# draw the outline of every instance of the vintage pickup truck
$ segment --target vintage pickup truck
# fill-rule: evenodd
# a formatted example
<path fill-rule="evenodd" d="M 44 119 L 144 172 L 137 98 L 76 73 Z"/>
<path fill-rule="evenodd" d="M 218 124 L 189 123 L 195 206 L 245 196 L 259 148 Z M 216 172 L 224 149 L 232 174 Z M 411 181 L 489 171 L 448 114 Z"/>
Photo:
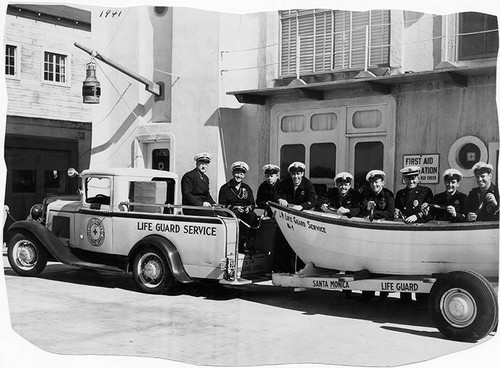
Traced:
<path fill-rule="evenodd" d="M 138 287 L 146 293 L 163 293 L 171 291 L 178 283 L 186 283 L 198 279 L 213 279 L 225 284 L 240 285 L 251 283 L 251 279 L 261 279 L 269 276 L 272 263 L 272 245 L 275 227 L 268 227 L 269 231 L 259 229 L 255 253 L 249 254 L 238 251 L 239 229 L 237 219 L 232 212 L 223 208 L 205 207 L 206 216 L 185 215 L 181 211 L 186 208 L 201 208 L 176 205 L 178 177 L 175 173 L 149 169 L 116 168 L 99 170 L 85 170 L 80 174 L 72 169 L 68 170 L 69 176 L 78 176 L 82 182 L 77 196 L 48 196 L 41 205 L 34 205 L 27 220 L 14 222 L 9 230 L 15 233 L 8 245 L 8 259 L 13 269 L 19 274 L 25 276 L 35 276 L 43 271 L 48 261 L 53 260 L 78 267 L 111 270 L 121 272 L 131 272 Z"/>

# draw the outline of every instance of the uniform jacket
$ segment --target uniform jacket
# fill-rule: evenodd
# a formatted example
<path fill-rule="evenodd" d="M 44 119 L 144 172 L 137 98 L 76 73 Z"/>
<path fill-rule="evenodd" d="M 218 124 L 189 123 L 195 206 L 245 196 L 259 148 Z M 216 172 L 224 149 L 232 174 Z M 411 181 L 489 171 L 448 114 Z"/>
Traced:
<path fill-rule="evenodd" d="M 494 195 L 497 202 L 496 206 L 489 204 L 484 201 L 484 197 L 481 192 L 480 188 L 475 188 L 470 191 L 466 202 L 465 209 L 465 215 L 470 212 L 473 212 L 477 214 L 477 221 L 495 221 L 499 220 L 499 205 L 498 207 L 499 199 L 499 192 L 497 187 L 493 184 L 491 184 L 490 187 L 485 194 L 487 193 L 491 193 Z"/>
<path fill-rule="evenodd" d="M 441 207 L 442 208 L 432 208 L 433 217 L 437 220 L 455 222 L 464 222 L 466 218 L 464 212 L 467 195 L 458 191 L 450 197 L 445 190 L 444 192 L 437 194 L 433 197 L 432 203 Z M 450 205 L 455 207 L 456 217 L 453 217 L 447 212 L 446 207 Z"/>
<path fill-rule="evenodd" d="M 208 202 L 213 205 L 215 202 L 210 194 L 209 189 L 209 180 L 208 176 L 200 172 L 196 168 L 184 174 L 181 180 L 182 204 L 185 205 L 198 206 L 202 206 L 204 202 Z"/>
<path fill-rule="evenodd" d="M 280 197 L 278 192 L 279 180 L 273 184 L 275 185 L 271 185 L 266 181 L 262 182 L 259 187 L 257 193 L 256 204 L 258 208 L 266 209 L 266 215 L 270 217 L 272 216 L 272 212 L 270 208 L 267 204 L 268 201 L 277 202 Z"/>
<path fill-rule="evenodd" d="M 313 208 L 317 200 L 317 196 L 313 185 L 311 181 L 305 177 L 302 177 L 302 181 L 296 190 L 294 190 L 292 178 L 291 177 L 287 177 L 279 182 L 278 191 L 281 199 L 285 199 L 288 203 L 296 205 L 301 205 L 305 211 L 306 210 Z"/>
<path fill-rule="evenodd" d="M 336 209 L 343 207 L 351 210 L 347 217 L 357 216 L 360 212 L 361 194 L 356 189 L 350 188 L 344 197 L 342 199 L 338 188 L 333 188 L 327 191 L 327 195 L 328 201 L 328 205 Z"/>
<path fill-rule="evenodd" d="M 394 220 L 394 195 L 389 189 L 383 188 L 377 195 L 370 189 L 365 190 L 362 192 L 361 213 L 360 211 L 361 216 L 365 217 L 370 215 L 370 211 L 368 211 L 367 206 L 369 201 L 375 201 L 375 208 L 373 212 L 373 219 L 379 219 Z"/>
<path fill-rule="evenodd" d="M 396 193 L 395 204 L 395 208 L 400 210 L 406 218 L 415 214 L 418 218 L 418 222 L 425 222 L 430 220 L 431 216 L 430 212 L 424 213 L 420 208 L 423 203 L 432 203 L 433 194 L 430 188 L 423 186 L 418 185 L 412 189 L 405 188 L 400 190 Z"/>
<path fill-rule="evenodd" d="M 219 193 L 219 203 L 223 205 L 228 208 L 231 208 L 235 206 L 251 206 L 252 211 L 255 207 L 255 202 L 252 190 L 247 184 L 242 182 L 239 189 L 240 190 L 236 189 L 236 182 L 233 178 L 220 188 Z"/>

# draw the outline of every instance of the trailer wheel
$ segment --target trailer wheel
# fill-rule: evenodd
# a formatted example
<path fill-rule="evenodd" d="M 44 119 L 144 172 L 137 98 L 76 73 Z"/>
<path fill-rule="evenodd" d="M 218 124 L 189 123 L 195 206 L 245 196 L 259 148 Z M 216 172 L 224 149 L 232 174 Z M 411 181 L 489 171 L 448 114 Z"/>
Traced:
<path fill-rule="evenodd" d="M 498 302 L 493 288 L 486 278 L 474 271 L 454 271 L 445 274 L 436 281 L 430 292 L 430 308 L 433 322 L 440 332 L 448 338 L 460 341 L 473 342 L 484 338 L 496 327 L 498 320 Z"/>
<path fill-rule="evenodd" d="M 18 233 L 13 236 L 8 245 L 7 253 L 9 262 L 13 270 L 21 276 L 35 276 L 41 273 L 45 268 L 47 263 L 48 255 L 47 251 L 36 238 L 30 235 L 26 235 L 21 233 Z"/>
<path fill-rule="evenodd" d="M 158 248 L 152 246 L 148 246 L 139 251 L 139 253 L 134 258 L 132 271 L 136 284 L 143 292 L 153 294 L 159 294 L 166 293 L 172 290 L 176 284 L 176 280 L 169 267 L 166 257 Z"/>

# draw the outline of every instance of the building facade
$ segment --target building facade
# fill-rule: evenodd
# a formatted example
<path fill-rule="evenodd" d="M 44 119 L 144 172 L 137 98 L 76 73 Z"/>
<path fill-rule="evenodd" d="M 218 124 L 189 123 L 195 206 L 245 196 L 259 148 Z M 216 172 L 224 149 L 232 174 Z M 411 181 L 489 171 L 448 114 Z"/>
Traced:
<path fill-rule="evenodd" d="M 209 169 L 213 196 L 231 175 L 229 167 L 235 160 L 244 160 L 251 166 L 246 180 L 255 189 L 262 180 L 261 166 L 270 162 L 280 165 L 285 176 L 288 163 L 298 160 L 306 163 L 306 173 L 321 191 L 332 185 L 336 171 L 353 172 L 356 187 L 363 185 L 366 171 L 382 168 L 387 174 L 387 188 L 396 191 L 401 185 L 400 168 L 418 162 L 423 168 L 422 181 L 435 192 L 444 190 L 441 173 L 451 166 L 464 172 L 462 190 L 466 192 L 475 185 L 470 168 L 479 160 L 497 164 L 499 135 L 496 99 L 496 60 L 498 49 L 498 27 L 496 16 L 479 13 L 437 15 L 395 10 L 356 12 L 321 9 L 276 11 L 239 15 L 184 8 L 141 7 L 116 9 L 100 9 L 92 13 L 92 47 L 146 77 L 165 86 L 161 100 L 144 90 L 144 86 L 103 65 L 103 93 L 100 106 L 94 110 L 94 122 L 98 123 L 93 135 L 92 165 L 168 168 L 182 175 L 194 165 L 192 158 L 198 151 L 210 151 L 215 158 Z"/>
<path fill-rule="evenodd" d="M 5 76 L 8 100 L 5 135 L 5 157 L 7 172 L 5 204 L 9 206 L 12 216 L 17 219 L 25 218 L 31 206 L 42 201 L 48 193 L 76 193 L 77 183 L 67 177 L 66 172 L 69 167 L 83 169 L 89 167 L 91 143 L 91 107 L 82 103 L 82 82 L 85 78 L 85 66 L 90 59 L 74 46 L 74 42 L 87 42 L 90 38 L 90 12 L 64 6 L 26 5 L 8 5 L 4 32 L 5 54 Z M 6 227 L 12 220 L 7 219 Z"/>

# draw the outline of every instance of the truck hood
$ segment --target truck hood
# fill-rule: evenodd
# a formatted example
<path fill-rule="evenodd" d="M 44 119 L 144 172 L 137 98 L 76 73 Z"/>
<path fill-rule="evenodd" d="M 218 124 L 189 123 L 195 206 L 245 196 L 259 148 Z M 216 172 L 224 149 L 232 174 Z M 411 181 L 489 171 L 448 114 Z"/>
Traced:
<path fill-rule="evenodd" d="M 81 202 L 79 201 L 75 201 L 59 199 L 52 202 L 48 205 L 48 211 L 59 211 L 75 213 L 76 212 L 81 208 Z"/>

